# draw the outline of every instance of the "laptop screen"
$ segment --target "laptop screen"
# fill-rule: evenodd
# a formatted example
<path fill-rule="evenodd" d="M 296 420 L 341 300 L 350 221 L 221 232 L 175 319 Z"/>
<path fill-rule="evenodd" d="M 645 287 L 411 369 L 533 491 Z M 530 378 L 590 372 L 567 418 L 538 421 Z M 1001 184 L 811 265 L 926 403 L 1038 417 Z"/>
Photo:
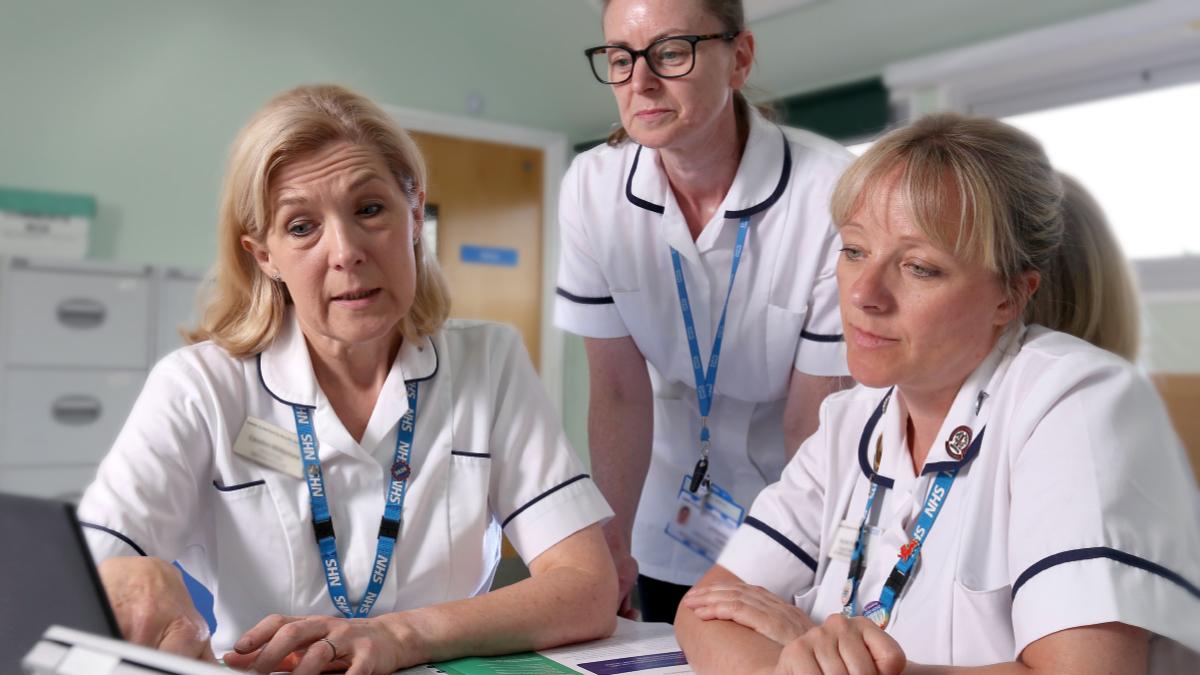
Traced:
<path fill-rule="evenodd" d="M 3 552 L 0 556 L 0 632 L 7 646 L 0 655 L 0 673 L 20 673 L 20 659 L 39 639 L 50 625 L 56 624 L 97 634 L 120 638 L 119 632 L 71 505 L 62 502 L 4 494 L 0 494 L 0 540 Z"/>

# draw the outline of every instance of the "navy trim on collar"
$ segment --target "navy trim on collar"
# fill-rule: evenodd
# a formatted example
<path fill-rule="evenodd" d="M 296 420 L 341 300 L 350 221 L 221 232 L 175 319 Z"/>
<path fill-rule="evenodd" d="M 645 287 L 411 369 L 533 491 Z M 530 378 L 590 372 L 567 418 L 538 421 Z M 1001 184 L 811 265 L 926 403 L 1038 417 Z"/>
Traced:
<path fill-rule="evenodd" d="M 725 219 L 737 219 L 748 218 L 765 210 L 774 204 L 783 194 L 790 179 L 792 166 L 792 160 L 790 146 L 782 129 L 779 128 L 783 145 L 783 160 L 781 173 L 774 191 L 762 202 L 744 209 L 734 210 L 726 210 L 724 215 Z M 662 215 L 665 211 L 665 207 L 651 202 L 635 195 L 632 190 L 632 182 L 639 163 L 643 146 L 639 145 L 636 152 L 626 181 L 625 194 L 629 202 L 644 209 Z"/>
<path fill-rule="evenodd" d="M 894 388 L 888 391 L 877 406 L 864 427 L 859 444 L 859 461 L 862 472 L 870 481 L 890 490 L 894 485 L 894 479 L 879 474 L 872 470 L 868 458 L 870 442 L 874 430 L 887 407 L 887 403 L 893 392 Z"/>
<path fill-rule="evenodd" d="M 790 146 L 782 129 L 780 131 L 784 152 L 782 169 L 775 190 L 763 202 L 745 209 L 737 210 L 726 210 L 725 219 L 740 219 L 750 217 L 765 210 L 774 204 L 782 195 L 786 188 L 790 178 L 792 163 Z"/>
<path fill-rule="evenodd" d="M 1176 584 L 1196 598 L 1200 600 L 1200 588 L 1172 570 L 1138 556 L 1108 547 L 1093 547 L 1065 551 L 1048 556 L 1036 562 L 1019 575 L 1013 586 L 1011 593 L 1014 599 L 1021 587 L 1035 575 L 1050 568 L 1064 563 L 1105 558 L 1143 570 L 1161 577 Z"/>
<path fill-rule="evenodd" d="M 984 426 L 969 447 L 961 460 L 941 462 L 927 463 L 923 468 L 921 474 L 922 475 L 943 471 L 947 471 L 961 469 L 970 463 L 979 452 L 986 429 Z"/>
<path fill-rule="evenodd" d="M 629 173 L 627 179 L 625 192 L 628 200 L 633 204 L 647 210 L 662 215 L 665 211 L 665 206 L 654 204 L 633 194 L 632 189 L 632 181 L 638 165 L 643 146 L 639 145 L 637 150 Z"/>
<path fill-rule="evenodd" d="M 844 334 L 819 334 L 810 332 L 802 329 L 801 334 L 801 338 L 816 342 L 820 342 L 835 343 L 844 341 Z"/>
<path fill-rule="evenodd" d="M 256 355 L 256 364 L 260 383 L 265 391 L 274 399 L 292 408 L 300 407 L 313 410 L 313 406 L 291 402 L 284 399 L 274 393 L 266 384 L 262 368 L 262 351 Z M 429 375 L 425 377 L 412 380 L 410 382 L 423 382 L 433 378 L 437 374 L 440 367 L 440 357 L 437 351 L 435 342 L 431 339 L 429 343 L 434 352 L 435 358 L 435 367 L 433 372 Z M 410 381 L 405 381 L 406 385 Z"/>

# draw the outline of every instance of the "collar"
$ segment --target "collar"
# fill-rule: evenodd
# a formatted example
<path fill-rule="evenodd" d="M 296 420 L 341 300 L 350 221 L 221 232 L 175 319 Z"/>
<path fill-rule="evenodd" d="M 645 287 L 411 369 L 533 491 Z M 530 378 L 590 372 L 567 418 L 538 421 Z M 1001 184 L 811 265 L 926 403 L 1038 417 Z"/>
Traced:
<path fill-rule="evenodd" d="M 1004 331 L 990 353 L 971 374 L 960 388 L 945 418 L 923 467 L 921 475 L 968 466 L 977 455 L 982 445 L 982 436 L 993 406 L 989 405 L 990 394 L 998 391 L 1004 375 L 1023 342 L 1026 331 L 1024 324 L 1018 321 Z M 888 448 L 902 447 L 902 426 L 905 416 L 901 400 L 891 401 L 894 393 L 893 388 L 888 390 L 865 425 L 859 441 L 859 462 L 861 471 L 870 481 L 890 489 L 894 484 L 894 478 L 873 471 L 870 461 L 873 456 L 873 446 L 879 421 L 886 416 L 888 420 L 881 432 L 886 455 Z M 970 438 L 960 459 L 951 454 L 949 439 L 960 426 L 970 430 Z M 889 408 L 894 408 L 891 414 L 886 414 Z"/>
<path fill-rule="evenodd" d="M 279 334 L 267 349 L 257 355 L 257 364 L 260 382 L 269 395 L 285 405 L 316 408 L 326 400 L 316 379 L 306 341 L 293 308 L 289 307 Z M 399 402 L 400 415 L 407 411 L 407 398 L 404 383 L 428 380 L 436 374 L 439 360 L 436 349 L 428 336 L 414 342 L 406 341 L 400 347 L 375 409 L 394 407 L 378 404 Z"/>
<path fill-rule="evenodd" d="M 750 129 L 746 147 L 733 182 L 722 204 L 725 219 L 739 219 L 752 216 L 769 208 L 781 197 L 791 177 L 792 160 L 790 147 L 782 128 L 766 120 L 752 107 L 750 113 Z M 662 215 L 666 209 L 664 205 L 674 200 L 668 181 L 659 159 L 657 150 L 638 145 L 626 179 L 625 192 L 628 201 L 639 208 Z"/>

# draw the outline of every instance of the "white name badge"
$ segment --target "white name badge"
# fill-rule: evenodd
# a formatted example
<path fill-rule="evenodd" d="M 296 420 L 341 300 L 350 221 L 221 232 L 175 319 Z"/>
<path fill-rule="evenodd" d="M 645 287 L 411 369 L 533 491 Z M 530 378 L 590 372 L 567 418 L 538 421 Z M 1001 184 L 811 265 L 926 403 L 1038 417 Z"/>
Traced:
<path fill-rule="evenodd" d="M 831 560 L 849 562 L 852 558 L 858 535 L 858 525 L 847 520 L 840 523 L 835 533 L 829 556 Z"/>
<path fill-rule="evenodd" d="M 726 544 L 743 520 L 746 510 L 736 503 L 728 493 L 715 483 L 710 483 L 707 489 L 692 493 L 687 488 L 692 478 L 689 474 L 683 478 L 674 513 L 665 528 L 666 534 L 693 552 L 714 563 Z"/>
<path fill-rule="evenodd" d="M 299 479 L 303 477 L 302 463 L 299 453 L 297 438 L 295 434 L 257 418 L 247 417 L 235 441 L 233 448 L 234 453 L 256 463 Z"/>

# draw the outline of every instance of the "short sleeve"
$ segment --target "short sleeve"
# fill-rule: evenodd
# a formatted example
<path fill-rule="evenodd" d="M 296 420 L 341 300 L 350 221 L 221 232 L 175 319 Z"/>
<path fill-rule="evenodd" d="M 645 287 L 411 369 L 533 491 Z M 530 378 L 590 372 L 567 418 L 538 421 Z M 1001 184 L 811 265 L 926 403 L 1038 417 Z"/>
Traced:
<path fill-rule="evenodd" d="M 98 562 L 115 556 L 147 555 L 169 560 L 179 557 L 191 534 L 197 531 L 193 516 L 199 512 L 199 476 L 208 474 L 200 467 L 210 461 L 212 444 L 205 421 L 217 415 L 213 406 L 206 402 L 200 376 L 180 360 L 177 353 L 167 357 L 152 370 L 111 450 L 100 464 L 96 478 L 83 495 L 78 512 L 93 558 Z"/>
<path fill-rule="evenodd" d="M 603 271 L 595 256 L 595 248 L 588 231 L 590 220 L 582 198 L 582 156 L 574 161 L 563 179 L 559 199 L 560 256 L 555 304 L 555 324 L 560 328 L 584 337 L 601 338 L 623 337 L 630 334 L 619 313 Z"/>
<path fill-rule="evenodd" d="M 828 468 L 826 457 L 828 451 L 825 405 L 821 406 L 821 427 L 803 444 L 783 471 L 780 480 L 760 492 L 744 521 L 727 544 L 717 562 L 747 583 L 762 586 L 778 596 L 788 599 L 812 587 L 818 565 L 817 560 L 820 551 L 821 521 L 825 496 L 824 484 Z"/>
<path fill-rule="evenodd" d="M 831 223 L 827 223 L 827 230 L 823 239 L 821 253 L 822 265 L 814 284 L 805 323 L 801 331 L 794 364 L 795 369 L 807 374 L 821 376 L 843 376 L 848 374 L 844 336 L 840 314 L 836 276 L 836 267 L 840 246 L 840 238 Z"/>
<path fill-rule="evenodd" d="M 510 542 L 527 563 L 566 537 L 590 525 L 610 518 L 614 514 L 570 446 L 516 332 L 508 327 L 499 330 L 493 358 L 493 409 L 491 439 L 493 462 L 489 503 Z"/>
<path fill-rule="evenodd" d="M 1008 555 L 1013 597 L 1012 616 L 1017 654 L 1033 641 L 1060 630 L 1106 622 L 1119 622 L 1143 628 L 1200 651 L 1200 534 L 1197 490 L 1181 446 L 1159 399 L 1147 380 L 1123 363 L 1071 379 L 1066 368 L 1055 368 L 1043 380 L 1063 382 L 1055 392 L 1034 391 L 1025 405 L 1038 418 L 1013 459 Z M 1075 363 L 1075 373 L 1089 368 Z"/>

